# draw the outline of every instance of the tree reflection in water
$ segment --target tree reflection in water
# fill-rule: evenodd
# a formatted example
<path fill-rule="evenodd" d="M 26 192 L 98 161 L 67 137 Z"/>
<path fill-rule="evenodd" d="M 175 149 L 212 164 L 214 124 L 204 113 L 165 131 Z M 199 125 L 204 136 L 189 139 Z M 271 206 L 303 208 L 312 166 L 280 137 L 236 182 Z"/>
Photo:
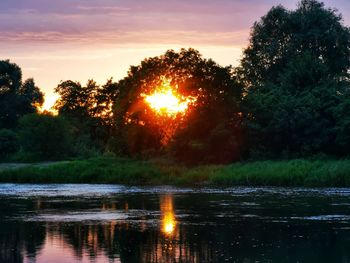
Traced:
<path fill-rule="evenodd" d="M 55 197 L 10 198 L 0 197 L 0 263 L 11 263 L 57 263 L 81 262 L 85 263 L 122 262 L 223 262 L 227 261 L 250 262 L 262 261 L 287 262 L 350 262 L 350 221 L 344 220 L 315 221 L 295 219 L 317 214 L 321 211 L 326 214 L 350 214 L 350 208 L 340 205 L 347 202 L 347 196 L 330 199 L 322 196 L 289 196 L 286 204 L 284 195 L 276 195 L 268 192 L 258 200 L 255 195 L 238 195 L 197 193 L 184 194 L 180 193 L 155 195 L 154 193 L 140 194 L 134 193 L 120 194 L 110 197 L 69 198 Z M 72 215 L 74 219 L 67 219 L 66 215 Z M 334 203 L 341 204 L 334 207 Z"/>
<path fill-rule="evenodd" d="M 174 206 L 174 197 L 170 194 L 159 195 L 159 208 L 160 214 L 155 219 L 156 225 L 148 222 L 149 218 L 142 216 L 134 220 L 111 220 L 104 222 L 40 222 L 36 221 L 28 222 L 7 223 L 6 229 L 1 229 L 0 244 L 0 262 L 73 262 L 77 260 L 81 262 L 90 262 L 90 260 L 99 260 L 96 262 L 177 262 L 181 259 L 182 261 L 191 262 L 197 261 L 197 256 L 194 249 L 186 243 L 187 235 L 177 227 L 177 223 Z M 133 209 L 127 201 L 123 203 L 104 201 L 100 207 L 102 211 L 114 211 L 119 209 L 126 213 Z M 50 203 L 46 203 L 39 198 L 31 203 L 26 200 L 26 205 L 33 208 L 39 215 L 41 210 L 50 209 Z"/>

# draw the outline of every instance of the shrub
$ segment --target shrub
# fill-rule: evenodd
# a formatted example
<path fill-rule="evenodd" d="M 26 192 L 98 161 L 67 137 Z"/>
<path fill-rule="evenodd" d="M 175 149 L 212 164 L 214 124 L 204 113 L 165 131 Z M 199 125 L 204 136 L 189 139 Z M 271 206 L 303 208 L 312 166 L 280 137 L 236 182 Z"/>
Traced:
<path fill-rule="evenodd" d="M 18 141 L 16 133 L 10 130 L 6 129 L 1 129 L 0 132 L 0 156 L 2 157 L 6 157 L 12 154 L 18 150 Z"/>
<path fill-rule="evenodd" d="M 72 149 L 72 142 L 70 130 L 68 123 L 63 118 L 46 114 L 38 115 L 40 114 L 29 114 L 20 119 L 18 132 L 20 144 L 24 152 L 32 153 L 38 156 L 43 160 L 54 160 L 66 158 L 66 157 L 71 155 Z"/>

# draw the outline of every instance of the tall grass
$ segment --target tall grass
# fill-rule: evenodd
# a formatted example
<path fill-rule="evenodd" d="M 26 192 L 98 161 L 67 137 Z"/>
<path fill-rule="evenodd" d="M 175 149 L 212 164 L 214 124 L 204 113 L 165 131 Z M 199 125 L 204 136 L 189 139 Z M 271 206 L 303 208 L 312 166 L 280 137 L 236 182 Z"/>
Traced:
<path fill-rule="evenodd" d="M 160 172 L 148 163 L 140 161 L 133 161 L 128 159 L 104 158 L 93 158 L 93 159 L 70 161 L 41 167 L 39 166 L 31 166 L 15 169 L 7 169 L 0 172 L 0 182 L 34 183 L 112 183 L 135 184 L 142 184 L 147 183 L 160 176 Z"/>
<path fill-rule="evenodd" d="M 301 160 L 279 161 L 263 161 L 247 163 L 239 163 L 223 166 L 202 166 L 189 168 L 169 162 L 157 161 L 141 161 L 128 159 L 108 157 L 103 157 L 84 160 L 69 161 L 56 164 L 41 166 L 31 166 L 14 169 L 7 169 L 0 171 L 0 182 L 27 183 L 104 183 L 138 185 L 155 185 L 166 184 L 190 186 L 284 186 L 307 186 L 330 187 L 345 187 L 350 186 L 350 160 Z"/>
<path fill-rule="evenodd" d="M 341 187 L 350 186 L 350 160 L 333 160 L 323 161 L 297 160 L 292 160 L 288 161 L 270 161 L 256 162 L 244 164 L 233 164 L 222 168 L 217 171 L 214 176 L 210 178 L 210 183 L 217 185 L 256 185 L 263 186 L 267 185 L 276 186 L 314 186 Z"/>

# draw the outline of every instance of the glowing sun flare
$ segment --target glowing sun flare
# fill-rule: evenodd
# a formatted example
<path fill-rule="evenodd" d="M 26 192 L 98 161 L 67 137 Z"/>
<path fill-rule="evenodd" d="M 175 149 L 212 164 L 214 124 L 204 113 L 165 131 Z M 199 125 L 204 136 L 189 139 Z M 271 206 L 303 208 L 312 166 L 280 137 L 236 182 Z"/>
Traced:
<path fill-rule="evenodd" d="M 153 110 L 160 114 L 175 115 L 179 113 L 184 113 L 188 108 L 189 103 L 194 100 L 191 98 L 184 98 L 176 94 L 171 87 L 163 87 L 160 89 L 156 90 L 153 94 L 145 96 L 145 100 Z"/>
<path fill-rule="evenodd" d="M 165 223 L 163 231 L 167 234 L 172 234 L 174 232 L 175 226 L 174 220 L 170 220 L 170 221 Z"/>
<path fill-rule="evenodd" d="M 150 107 L 158 112 L 162 112 L 170 114 L 176 114 L 180 112 L 184 112 L 187 108 L 188 106 L 188 102 L 186 101 L 180 102 L 179 98 L 176 97 L 173 93 L 171 89 L 166 89 L 168 90 L 164 90 L 158 91 L 152 94 L 153 95 L 146 96 L 145 100 L 150 106 Z"/>

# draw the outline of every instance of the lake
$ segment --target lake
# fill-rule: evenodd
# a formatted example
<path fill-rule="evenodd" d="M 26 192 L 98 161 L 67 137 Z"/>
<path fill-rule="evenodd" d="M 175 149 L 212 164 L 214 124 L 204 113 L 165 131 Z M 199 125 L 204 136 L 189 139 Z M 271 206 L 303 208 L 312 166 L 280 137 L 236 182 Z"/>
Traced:
<path fill-rule="evenodd" d="M 263 188 L 251 188 L 199 189 L 164 187 L 131 187 L 119 185 L 40 185 L 0 184 L 0 262 L 57 263 L 92 262 L 96 263 L 129 262 L 350 262 L 350 189 Z"/>

